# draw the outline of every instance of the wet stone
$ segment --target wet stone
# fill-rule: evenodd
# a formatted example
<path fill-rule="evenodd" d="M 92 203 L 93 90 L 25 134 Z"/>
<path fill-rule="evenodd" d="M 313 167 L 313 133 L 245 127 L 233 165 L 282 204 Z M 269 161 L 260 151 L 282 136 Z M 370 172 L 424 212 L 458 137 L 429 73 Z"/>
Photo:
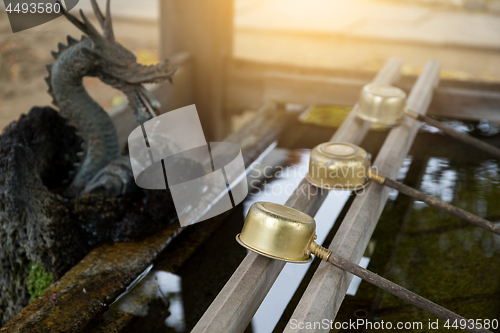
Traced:
<path fill-rule="evenodd" d="M 89 252 L 93 247 L 106 242 L 136 241 L 155 233 L 177 220 L 170 191 L 146 191 L 139 189 L 129 195 L 111 198 L 96 195 L 67 200 L 59 194 L 64 187 L 65 180 L 69 179 L 74 163 L 78 161 L 77 154 L 81 149 L 82 140 L 75 134 L 75 130 L 52 108 L 33 108 L 29 113 L 7 127 L 0 137 L 0 242 L 2 246 L 0 250 L 0 326 L 28 304 L 30 297 L 37 296 L 43 291 L 29 286 L 30 264 L 39 265 L 43 274 L 51 274 L 54 281 L 58 279 Z M 39 282 L 33 280 L 32 287 Z"/>

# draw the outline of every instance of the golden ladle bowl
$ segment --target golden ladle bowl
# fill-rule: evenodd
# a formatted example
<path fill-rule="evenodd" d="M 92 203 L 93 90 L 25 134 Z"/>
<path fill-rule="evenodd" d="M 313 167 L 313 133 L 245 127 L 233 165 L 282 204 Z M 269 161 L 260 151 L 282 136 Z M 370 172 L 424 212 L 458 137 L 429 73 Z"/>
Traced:
<path fill-rule="evenodd" d="M 373 128 L 384 128 L 391 127 L 398 124 L 402 120 L 405 115 L 439 129 L 447 135 L 488 153 L 500 159 L 500 148 L 468 135 L 468 134 L 459 132 L 441 123 L 437 120 L 406 107 L 406 93 L 402 90 L 396 87 L 388 85 L 371 83 L 363 87 L 359 100 L 359 104 L 357 110 L 357 115 L 362 119 L 371 123 Z"/>
<path fill-rule="evenodd" d="M 358 190 L 366 186 L 370 179 L 384 185 L 386 178 L 375 171 L 371 168 L 370 159 L 370 155 L 362 148 L 349 143 L 333 142 L 329 142 L 318 145 L 312 150 L 310 159 L 309 170 L 306 178 L 312 185 L 329 190 Z"/>
<path fill-rule="evenodd" d="M 315 222 L 312 217 L 295 209 L 281 205 L 265 202 L 257 202 L 252 205 L 246 219 L 241 234 L 237 235 L 236 239 L 241 245 L 250 250 L 269 258 L 298 263 L 306 263 L 312 260 L 311 254 L 367 281 L 382 289 L 415 305 L 445 320 L 468 320 L 378 275 L 373 273 L 358 265 L 331 252 L 331 251 L 315 243 Z M 478 330 L 470 330 L 470 332 L 478 332 Z"/>
<path fill-rule="evenodd" d="M 298 210 L 282 205 L 266 202 L 256 202 L 251 207 L 247 216 L 241 233 L 236 236 L 236 239 L 241 245 L 250 250 L 267 257 L 284 261 L 298 263 L 306 263 L 312 260 L 311 253 L 312 253 L 327 261 L 330 252 L 314 242 L 316 225 L 315 220 L 310 216 Z"/>
<path fill-rule="evenodd" d="M 370 168 L 370 159 L 368 153 L 361 148 L 351 144 L 335 142 L 330 142 L 321 144 L 314 148 L 311 154 L 308 174 L 306 178 L 312 185 L 329 190 L 358 190 L 363 188 L 370 179 L 382 185 L 395 189 L 401 193 L 412 197 L 429 205 L 456 216 L 464 220 L 500 235 L 500 226 L 480 217 L 437 199 L 428 196 L 419 191 L 380 174 L 374 169 Z"/>
<path fill-rule="evenodd" d="M 372 83 L 364 86 L 361 92 L 359 100 L 359 105 L 357 111 L 357 116 L 378 126 L 385 127 L 390 127 L 396 125 L 401 121 L 405 114 L 406 104 L 406 93 L 402 90 L 396 87 L 389 85 Z"/>
<path fill-rule="evenodd" d="M 362 148 L 349 143 L 333 142 L 327 142 L 319 145 L 312 150 L 310 158 L 309 171 L 306 177 L 309 182 L 318 187 L 330 190 L 358 190 L 364 187 L 369 179 L 367 174 L 370 167 L 370 155 Z"/>

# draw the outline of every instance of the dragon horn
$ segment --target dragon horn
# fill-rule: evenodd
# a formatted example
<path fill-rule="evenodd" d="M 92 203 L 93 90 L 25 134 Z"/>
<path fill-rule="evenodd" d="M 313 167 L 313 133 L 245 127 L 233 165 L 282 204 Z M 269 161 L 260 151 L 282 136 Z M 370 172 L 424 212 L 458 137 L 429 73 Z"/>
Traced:
<path fill-rule="evenodd" d="M 113 41 L 115 40 L 114 35 L 112 24 L 111 14 L 110 9 L 110 0 L 107 0 L 106 11 L 106 18 L 105 23 L 104 34 L 109 41 Z"/>
<path fill-rule="evenodd" d="M 95 44 L 99 46 L 103 46 L 107 44 L 105 39 L 97 30 L 87 18 L 84 14 L 82 10 L 80 10 L 80 14 L 83 20 L 84 24 L 87 29 L 87 35 L 93 40 Z"/>
<path fill-rule="evenodd" d="M 110 1 L 108 0 L 107 3 L 106 13 L 106 17 L 103 15 L 96 1 L 97 0 L 91 0 L 91 2 L 95 15 L 97 18 L 104 32 L 104 36 L 110 41 L 114 41 L 114 34 L 112 26 L 112 22 L 110 14 Z"/>
<path fill-rule="evenodd" d="M 82 16 L 83 22 L 82 22 L 77 18 L 71 14 L 65 9 L 60 0 L 55 1 L 60 5 L 62 11 L 66 18 L 85 34 L 90 37 L 97 46 L 103 46 L 106 44 L 106 40 L 99 33 L 86 17 L 80 9 L 80 15 Z"/>
<path fill-rule="evenodd" d="M 104 30 L 105 28 L 105 18 L 102 13 L 96 1 L 97 0 L 91 0 L 91 4 L 95 15 L 99 22 L 102 29 Z"/>

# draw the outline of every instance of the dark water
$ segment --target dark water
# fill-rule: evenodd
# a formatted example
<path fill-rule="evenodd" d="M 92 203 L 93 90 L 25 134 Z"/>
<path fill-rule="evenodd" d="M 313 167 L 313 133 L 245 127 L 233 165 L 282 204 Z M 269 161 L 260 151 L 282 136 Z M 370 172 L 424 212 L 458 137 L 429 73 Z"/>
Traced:
<path fill-rule="evenodd" d="M 374 250 L 368 268 L 377 273 L 469 319 L 495 320 L 500 320 L 500 237 L 426 205 L 403 196 L 394 191 L 385 209 L 371 240 Z M 500 221 L 500 185 L 499 164 L 493 159 L 451 139 L 428 132 L 419 134 L 410 153 L 413 160 L 403 183 L 418 188 L 425 193 L 483 217 L 491 221 Z M 410 323 L 418 322 L 423 324 L 421 329 L 416 327 L 399 331 L 418 332 L 446 332 L 458 330 L 445 328 L 445 322 L 440 320 L 437 331 L 429 329 L 429 320 L 435 323 L 436 317 L 366 283 L 362 282 L 355 296 L 347 296 L 336 320 L 341 322 L 365 317 L 378 321 Z M 483 127 L 484 134 L 499 142 L 494 125 L 489 128 Z M 471 125 L 455 123 L 454 127 L 470 130 Z M 490 328 L 494 333 L 500 330 Z M 355 332 L 364 330 L 344 330 Z"/>
<path fill-rule="evenodd" d="M 371 240 L 367 251 L 360 264 L 385 277 L 468 318 L 477 319 L 500 319 L 500 236 L 496 236 L 393 191 Z M 266 171 L 267 180 L 263 186 L 253 188 L 252 193 L 243 204 L 234 209 L 218 230 L 187 260 L 178 265 L 172 264 L 174 256 L 182 256 L 186 242 L 195 242 L 195 235 L 182 240 L 184 247 L 179 247 L 179 252 L 159 259 L 139 284 L 113 305 L 107 317 L 115 319 L 118 313 L 127 318 L 125 332 L 187 332 L 191 330 L 247 253 L 233 239 L 241 229 L 245 214 L 254 201 L 269 201 L 283 204 L 307 171 L 309 149 L 315 145 L 328 140 L 333 132 L 324 129 L 311 136 L 311 127 L 300 127 L 293 135 L 288 131 L 279 143 L 287 149 L 276 149 L 258 168 L 261 175 Z M 441 135 L 429 127 L 424 127 L 416 139 L 412 149 L 398 175 L 398 180 L 429 194 L 493 221 L 500 221 L 500 165 L 488 156 Z M 355 278 L 337 317 L 338 322 L 361 318 L 395 323 L 402 322 L 423 322 L 423 329 L 408 329 L 409 332 L 449 332 L 440 321 L 440 330 L 428 330 L 428 321 L 436 318 L 356 278 Z M 283 330 L 319 262 L 306 265 L 287 264 L 253 319 L 249 332 L 264 333 Z M 315 218 L 317 222 L 319 243 L 332 238 L 353 197 L 348 192 L 331 192 Z M 449 121 L 450 125 L 463 131 L 472 133 L 500 146 L 498 127 L 487 123 L 468 123 Z M 375 156 L 387 133 L 376 132 L 369 134 L 362 146 Z"/>

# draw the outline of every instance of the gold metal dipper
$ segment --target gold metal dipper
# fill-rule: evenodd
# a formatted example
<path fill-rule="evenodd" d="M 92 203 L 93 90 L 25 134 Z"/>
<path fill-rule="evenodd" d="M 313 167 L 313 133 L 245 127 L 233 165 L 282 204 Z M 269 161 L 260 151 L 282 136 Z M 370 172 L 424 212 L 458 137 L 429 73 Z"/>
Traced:
<path fill-rule="evenodd" d="M 308 174 L 306 178 L 312 185 L 329 190 L 360 190 L 365 186 L 370 179 L 380 184 L 397 190 L 402 193 L 448 213 L 458 217 L 466 221 L 490 231 L 496 234 L 500 234 L 500 225 L 497 225 L 483 218 L 437 199 L 428 196 L 417 190 L 382 175 L 370 166 L 370 156 L 365 150 L 352 144 L 339 142 L 327 142 L 319 145 L 312 150 L 311 154 Z"/>
<path fill-rule="evenodd" d="M 252 205 L 247 216 L 241 233 L 236 236 L 236 240 L 247 249 L 269 258 L 297 263 L 309 263 L 312 259 L 312 254 L 337 267 L 359 277 L 368 282 L 445 320 L 458 321 L 466 319 L 422 297 L 335 254 L 315 242 L 316 237 L 315 233 L 316 223 L 312 217 L 298 210 L 278 204 L 266 202 L 257 202 Z M 468 332 L 488 332 L 490 331 L 480 328 L 468 328 Z"/>
<path fill-rule="evenodd" d="M 406 93 L 395 86 L 373 83 L 364 86 L 361 92 L 357 114 L 361 118 L 372 123 L 377 127 L 391 127 L 399 124 L 405 115 L 409 116 L 417 120 L 437 128 L 452 137 L 465 143 L 473 146 L 490 154 L 500 159 L 500 149 L 492 145 L 468 135 L 457 131 L 444 125 L 438 121 L 430 117 L 421 114 L 406 107 Z"/>

